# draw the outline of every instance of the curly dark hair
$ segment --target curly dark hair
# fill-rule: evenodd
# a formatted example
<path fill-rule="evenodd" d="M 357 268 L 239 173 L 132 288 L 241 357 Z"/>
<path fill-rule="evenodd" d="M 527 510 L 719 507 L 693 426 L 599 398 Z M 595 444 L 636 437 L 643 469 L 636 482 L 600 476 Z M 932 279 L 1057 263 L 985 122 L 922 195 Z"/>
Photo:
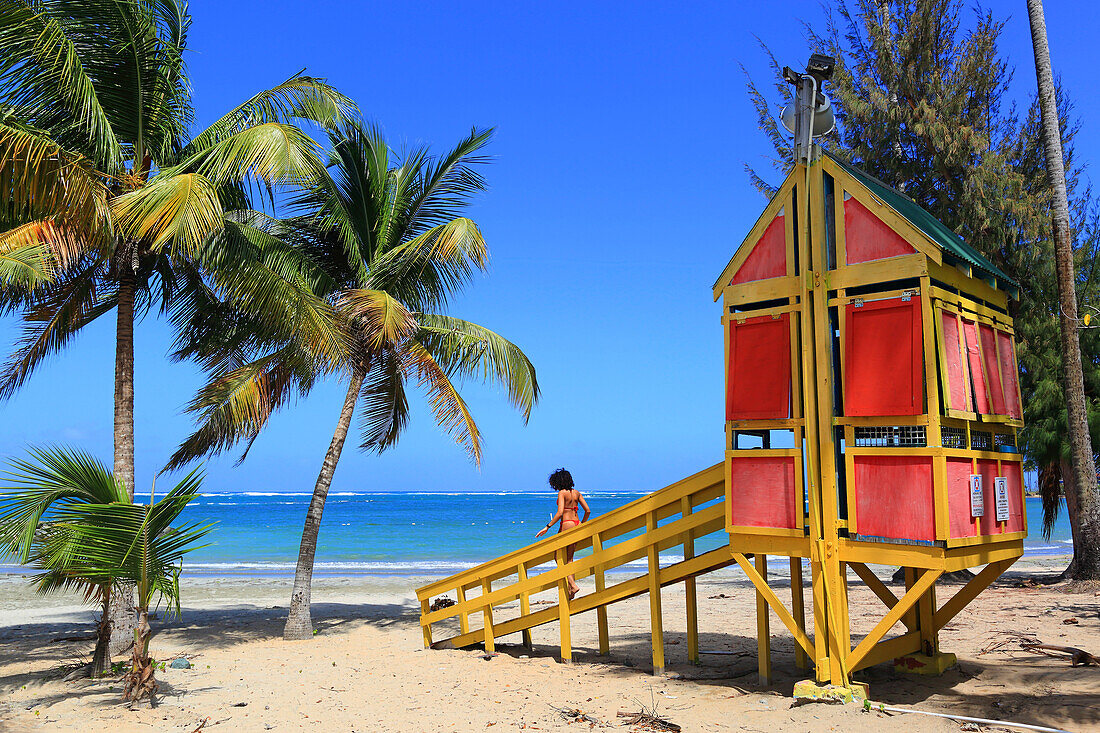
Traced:
<path fill-rule="evenodd" d="M 564 468 L 559 468 L 550 475 L 548 479 L 550 486 L 557 491 L 567 491 L 573 489 L 574 485 L 573 479 L 569 471 Z"/>

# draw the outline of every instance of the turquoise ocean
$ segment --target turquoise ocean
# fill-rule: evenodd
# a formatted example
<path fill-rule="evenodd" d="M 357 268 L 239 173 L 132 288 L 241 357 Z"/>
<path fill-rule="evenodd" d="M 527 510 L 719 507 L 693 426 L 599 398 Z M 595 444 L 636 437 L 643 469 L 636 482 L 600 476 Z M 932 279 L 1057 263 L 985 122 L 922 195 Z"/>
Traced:
<path fill-rule="evenodd" d="M 344 575 L 442 575 L 460 571 L 532 543 L 535 533 L 548 522 L 555 508 L 555 495 L 548 491 L 532 492 L 464 493 L 424 492 L 334 492 L 327 498 L 314 571 L 319 574 Z M 218 523 L 210 538 L 211 545 L 193 554 L 187 562 L 187 574 L 226 575 L 292 574 L 296 559 L 309 493 L 229 492 L 203 494 L 187 510 L 187 520 Z M 1067 554 L 1073 551 L 1064 507 L 1050 540 L 1041 538 L 1041 499 L 1026 499 L 1030 535 L 1025 545 L 1027 555 Z M 604 513 L 644 496 L 644 492 L 591 492 L 585 496 L 594 513 Z M 720 533 L 699 541 L 699 551 L 718 546 Z M 662 561 L 676 561 L 672 554 L 662 553 Z"/>
<path fill-rule="evenodd" d="M 555 511 L 555 495 L 550 491 L 479 493 L 418 492 L 338 492 L 328 495 L 316 558 L 316 575 L 443 575 L 460 571 L 530 544 Z M 230 576 L 264 576 L 293 574 L 309 492 L 205 492 L 186 509 L 181 520 L 216 524 L 207 546 L 190 555 L 185 564 L 185 575 Z M 1063 555 L 1073 551 L 1064 507 L 1050 540 L 1041 537 L 1041 501 L 1037 498 L 1026 499 L 1030 535 L 1025 544 L 1026 555 Z M 609 511 L 644 496 L 644 492 L 590 492 L 585 496 L 595 514 Z M 697 542 L 698 551 L 716 548 L 723 537 L 719 532 Z M 662 554 L 662 562 L 677 561 L 674 550 Z M 0 572 L 23 572 L 18 567 L 6 566 Z"/>

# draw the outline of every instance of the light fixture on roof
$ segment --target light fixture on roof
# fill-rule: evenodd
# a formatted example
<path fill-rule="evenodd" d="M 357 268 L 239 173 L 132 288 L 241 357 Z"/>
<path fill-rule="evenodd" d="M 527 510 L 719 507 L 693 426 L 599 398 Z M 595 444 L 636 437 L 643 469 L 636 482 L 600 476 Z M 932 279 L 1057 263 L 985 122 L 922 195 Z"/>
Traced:
<path fill-rule="evenodd" d="M 835 65 L 835 58 L 817 53 L 811 55 L 804 72 L 800 73 L 784 66 L 783 78 L 795 86 L 794 98 L 782 111 L 780 119 L 782 126 L 794 135 L 794 151 L 795 163 L 808 162 L 820 155 L 820 147 L 813 145 L 813 139 L 829 134 L 835 127 L 835 118 L 830 101 L 821 90 L 824 82 L 831 78 Z"/>

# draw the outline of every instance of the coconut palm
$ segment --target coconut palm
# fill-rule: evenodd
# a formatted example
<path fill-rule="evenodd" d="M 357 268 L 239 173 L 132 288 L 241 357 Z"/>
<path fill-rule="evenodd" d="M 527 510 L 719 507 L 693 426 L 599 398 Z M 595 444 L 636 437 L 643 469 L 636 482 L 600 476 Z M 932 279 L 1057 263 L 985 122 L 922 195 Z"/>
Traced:
<path fill-rule="evenodd" d="M 268 266 L 240 263 L 270 247 L 261 216 L 250 209 L 256 193 L 271 205 L 280 186 L 308 182 L 324 171 L 317 144 L 293 122 L 307 120 L 327 123 L 344 115 L 350 103 L 321 80 L 299 75 L 253 96 L 192 138 L 193 111 L 185 61 L 190 17 L 182 0 L 0 0 L 0 183 L 6 196 L 0 208 L 0 314 L 18 312 L 24 327 L 14 352 L 0 370 L 0 399 L 11 397 L 47 357 L 61 350 L 90 322 L 114 312 L 116 331 L 114 403 L 114 477 L 134 493 L 134 322 L 154 306 L 184 320 L 201 297 L 180 298 L 189 291 L 219 290 L 239 300 L 240 309 L 259 308 L 258 317 L 318 319 L 327 306 L 307 296 L 290 302 L 286 296 L 295 276 L 282 271 L 273 286 Z"/>
<path fill-rule="evenodd" d="M 203 322 L 183 344 L 178 355 L 196 357 L 210 369 L 211 381 L 189 407 L 199 418 L 199 427 L 173 457 L 170 467 L 178 467 L 197 457 L 255 439 L 274 411 L 311 389 L 319 377 L 335 373 L 348 385 L 338 422 L 318 476 L 305 520 L 284 638 L 311 639 L 310 595 L 318 533 L 326 499 L 354 414 L 359 413 L 362 425 L 361 449 L 380 452 L 396 444 L 408 421 L 407 382 L 414 381 L 424 392 L 438 424 L 480 463 L 482 440 L 477 424 L 454 382 L 470 378 L 501 385 L 526 420 L 539 395 L 534 366 L 517 346 L 485 327 L 438 313 L 473 274 L 487 267 L 487 249 L 477 224 L 459 213 L 486 184 L 475 168 L 486 160 L 482 152 L 492 132 L 475 130 L 452 150 L 438 159 L 422 148 L 395 157 L 378 130 L 350 122 L 330 131 L 331 155 L 328 177 L 294 201 L 295 218 L 283 224 L 278 236 L 301 254 L 327 302 L 333 305 L 347 356 L 338 362 L 314 356 L 337 348 L 302 347 L 301 339 L 320 340 L 323 336 L 296 325 L 282 337 L 243 317 L 228 317 L 216 327 Z"/>
<path fill-rule="evenodd" d="M 167 615 L 178 617 L 181 611 L 179 578 L 184 555 L 201 547 L 197 543 L 211 531 L 212 525 L 191 524 L 180 527 L 172 526 L 189 503 L 198 496 L 202 478 L 197 471 L 192 471 L 159 501 L 151 492 L 148 505 L 125 502 L 96 503 L 74 502 L 53 510 L 50 522 L 40 530 L 32 563 L 42 569 L 34 579 L 40 591 L 47 592 L 56 588 L 85 587 L 95 583 L 117 584 L 125 581 L 134 586 L 138 623 L 134 633 L 131 670 L 124 677 L 123 699 L 132 703 L 155 694 L 154 664 L 148 653 L 150 637 L 149 611 L 154 601 L 164 602 Z M 119 494 L 127 489 L 100 465 L 93 477 L 97 483 L 115 483 Z"/>
<path fill-rule="evenodd" d="M 112 594 L 119 582 L 138 576 L 133 572 L 122 572 L 123 563 L 105 569 L 88 562 L 84 551 L 74 552 L 64 543 L 74 538 L 71 526 L 86 521 L 105 531 L 112 526 L 108 520 L 108 512 L 135 511 L 126 486 L 116 480 L 108 469 L 88 454 L 68 448 L 32 448 L 28 459 L 12 459 L 3 478 L 5 485 L 0 491 L 0 559 L 16 561 L 41 571 L 33 580 L 38 590 L 44 593 L 62 589 L 75 589 L 102 608 L 96 646 L 90 669 L 93 677 L 105 672 L 110 662 L 109 645 L 111 634 L 109 610 Z M 164 544 L 158 546 L 158 562 L 149 578 L 151 587 L 165 587 L 167 569 L 161 561 L 175 562 L 179 555 L 164 552 Z M 201 479 L 193 471 L 168 496 L 195 496 Z M 178 590 L 166 596 L 178 601 Z M 160 529 L 150 535 L 154 539 L 165 531 Z M 167 548 L 174 552 L 181 547 L 174 544 Z M 158 522 L 164 515 L 163 510 L 157 510 Z M 176 539 L 189 537 L 184 531 Z M 176 506 L 169 502 L 158 506 Z M 143 591 L 139 584 L 139 601 Z M 124 507 L 118 510 L 103 508 Z"/>

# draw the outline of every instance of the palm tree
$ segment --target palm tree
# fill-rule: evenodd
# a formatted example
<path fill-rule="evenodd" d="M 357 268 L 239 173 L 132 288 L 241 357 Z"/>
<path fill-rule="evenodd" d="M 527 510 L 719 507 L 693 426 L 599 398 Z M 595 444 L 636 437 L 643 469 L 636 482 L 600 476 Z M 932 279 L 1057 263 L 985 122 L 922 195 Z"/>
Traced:
<path fill-rule="evenodd" d="M 153 307 L 185 322 L 210 290 L 220 290 L 243 310 L 266 306 L 257 317 L 321 319 L 327 305 L 308 296 L 287 300 L 285 272 L 273 286 L 267 266 L 240 259 L 263 255 L 270 246 L 263 215 L 250 210 L 252 194 L 260 194 L 273 205 L 275 191 L 283 185 L 309 183 L 325 172 L 316 143 L 292 121 L 309 120 L 326 124 L 345 115 L 351 103 L 321 80 L 299 75 L 252 97 L 191 138 L 189 134 L 194 117 L 184 59 L 190 18 L 183 0 L 0 0 L 0 182 L 6 197 L 0 212 L 0 314 L 18 312 L 24 327 L 15 351 L 0 370 L 0 400 L 12 396 L 48 356 L 64 348 L 87 324 L 114 311 L 116 318 L 113 476 L 134 494 L 134 322 Z M 121 608 L 115 619 L 125 635 L 133 617 Z"/>
<path fill-rule="evenodd" d="M 111 632 L 109 610 L 112 593 L 121 581 L 142 578 L 135 568 L 120 560 L 112 565 L 90 563 L 87 550 L 71 543 L 93 532 L 107 532 L 107 539 L 96 539 L 101 550 L 117 539 L 118 524 L 110 517 L 129 512 L 135 517 L 149 507 L 134 506 L 126 486 L 116 480 L 107 468 L 84 452 L 62 448 L 31 448 L 29 459 L 13 459 L 5 476 L 8 485 L 0 490 L 0 559 L 11 559 L 42 571 L 33 578 L 38 591 L 45 593 L 61 589 L 77 589 L 102 608 L 90 673 L 95 678 L 108 670 Z M 178 588 L 166 585 L 170 570 L 166 564 L 175 564 L 182 550 L 200 536 L 189 531 L 175 532 L 170 544 L 158 539 L 167 532 L 165 528 L 179 513 L 169 514 L 165 508 L 174 507 L 186 496 L 188 501 L 196 495 L 202 479 L 193 471 L 158 505 L 154 513 L 157 522 L 142 542 L 156 540 L 156 563 L 146 563 L 145 585 L 138 583 L 138 601 L 149 598 L 149 589 L 169 588 L 168 598 L 178 600 Z M 131 532 L 122 539 L 131 542 L 139 535 Z"/>
<path fill-rule="evenodd" d="M 472 378 L 504 386 L 510 402 L 527 418 L 539 395 L 534 366 L 517 346 L 485 327 L 435 312 L 444 308 L 450 296 L 487 265 L 487 249 L 477 225 L 459 213 L 486 184 L 475 167 L 487 160 L 481 153 L 492 132 L 475 130 L 448 153 L 438 158 L 419 148 L 397 160 L 378 130 L 348 122 L 330 131 L 331 154 L 328 177 L 293 202 L 298 216 L 283 225 L 278 235 L 302 252 L 326 301 L 333 305 L 347 356 L 338 362 L 313 356 L 325 350 L 315 344 L 328 336 L 300 327 L 287 328 L 282 337 L 239 317 L 228 318 L 216 328 L 202 323 L 178 354 L 197 358 L 209 367 L 211 380 L 190 405 L 201 425 L 173 457 L 168 467 L 178 467 L 197 457 L 255 439 L 273 412 L 298 395 L 307 394 L 319 377 L 337 373 L 347 385 L 346 396 L 306 514 L 284 639 L 311 639 L 310 600 L 312 573 L 323 509 L 353 416 L 358 409 L 363 427 L 361 449 L 380 452 L 396 444 L 408 421 L 407 381 L 414 380 L 424 391 L 438 424 L 481 463 L 481 434 L 454 381 Z"/>
<path fill-rule="evenodd" d="M 1077 301 L 1069 211 L 1060 128 L 1043 8 L 1041 0 L 1027 0 L 1035 60 L 1047 171 L 1052 185 L 1053 231 L 1057 285 L 1061 315 L 1059 319 L 1062 350 L 1063 374 L 1069 429 L 1072 476 L 1066 476 L 1067 502 L 1076 507 L 1077 524 L 1074 534 L 1074 557 L 1066 573 L 1078 580 L 1100 580 L 1100 495 L 1097 490 L 1096 466 L 1087 417 L 1077 315 Z"/>

